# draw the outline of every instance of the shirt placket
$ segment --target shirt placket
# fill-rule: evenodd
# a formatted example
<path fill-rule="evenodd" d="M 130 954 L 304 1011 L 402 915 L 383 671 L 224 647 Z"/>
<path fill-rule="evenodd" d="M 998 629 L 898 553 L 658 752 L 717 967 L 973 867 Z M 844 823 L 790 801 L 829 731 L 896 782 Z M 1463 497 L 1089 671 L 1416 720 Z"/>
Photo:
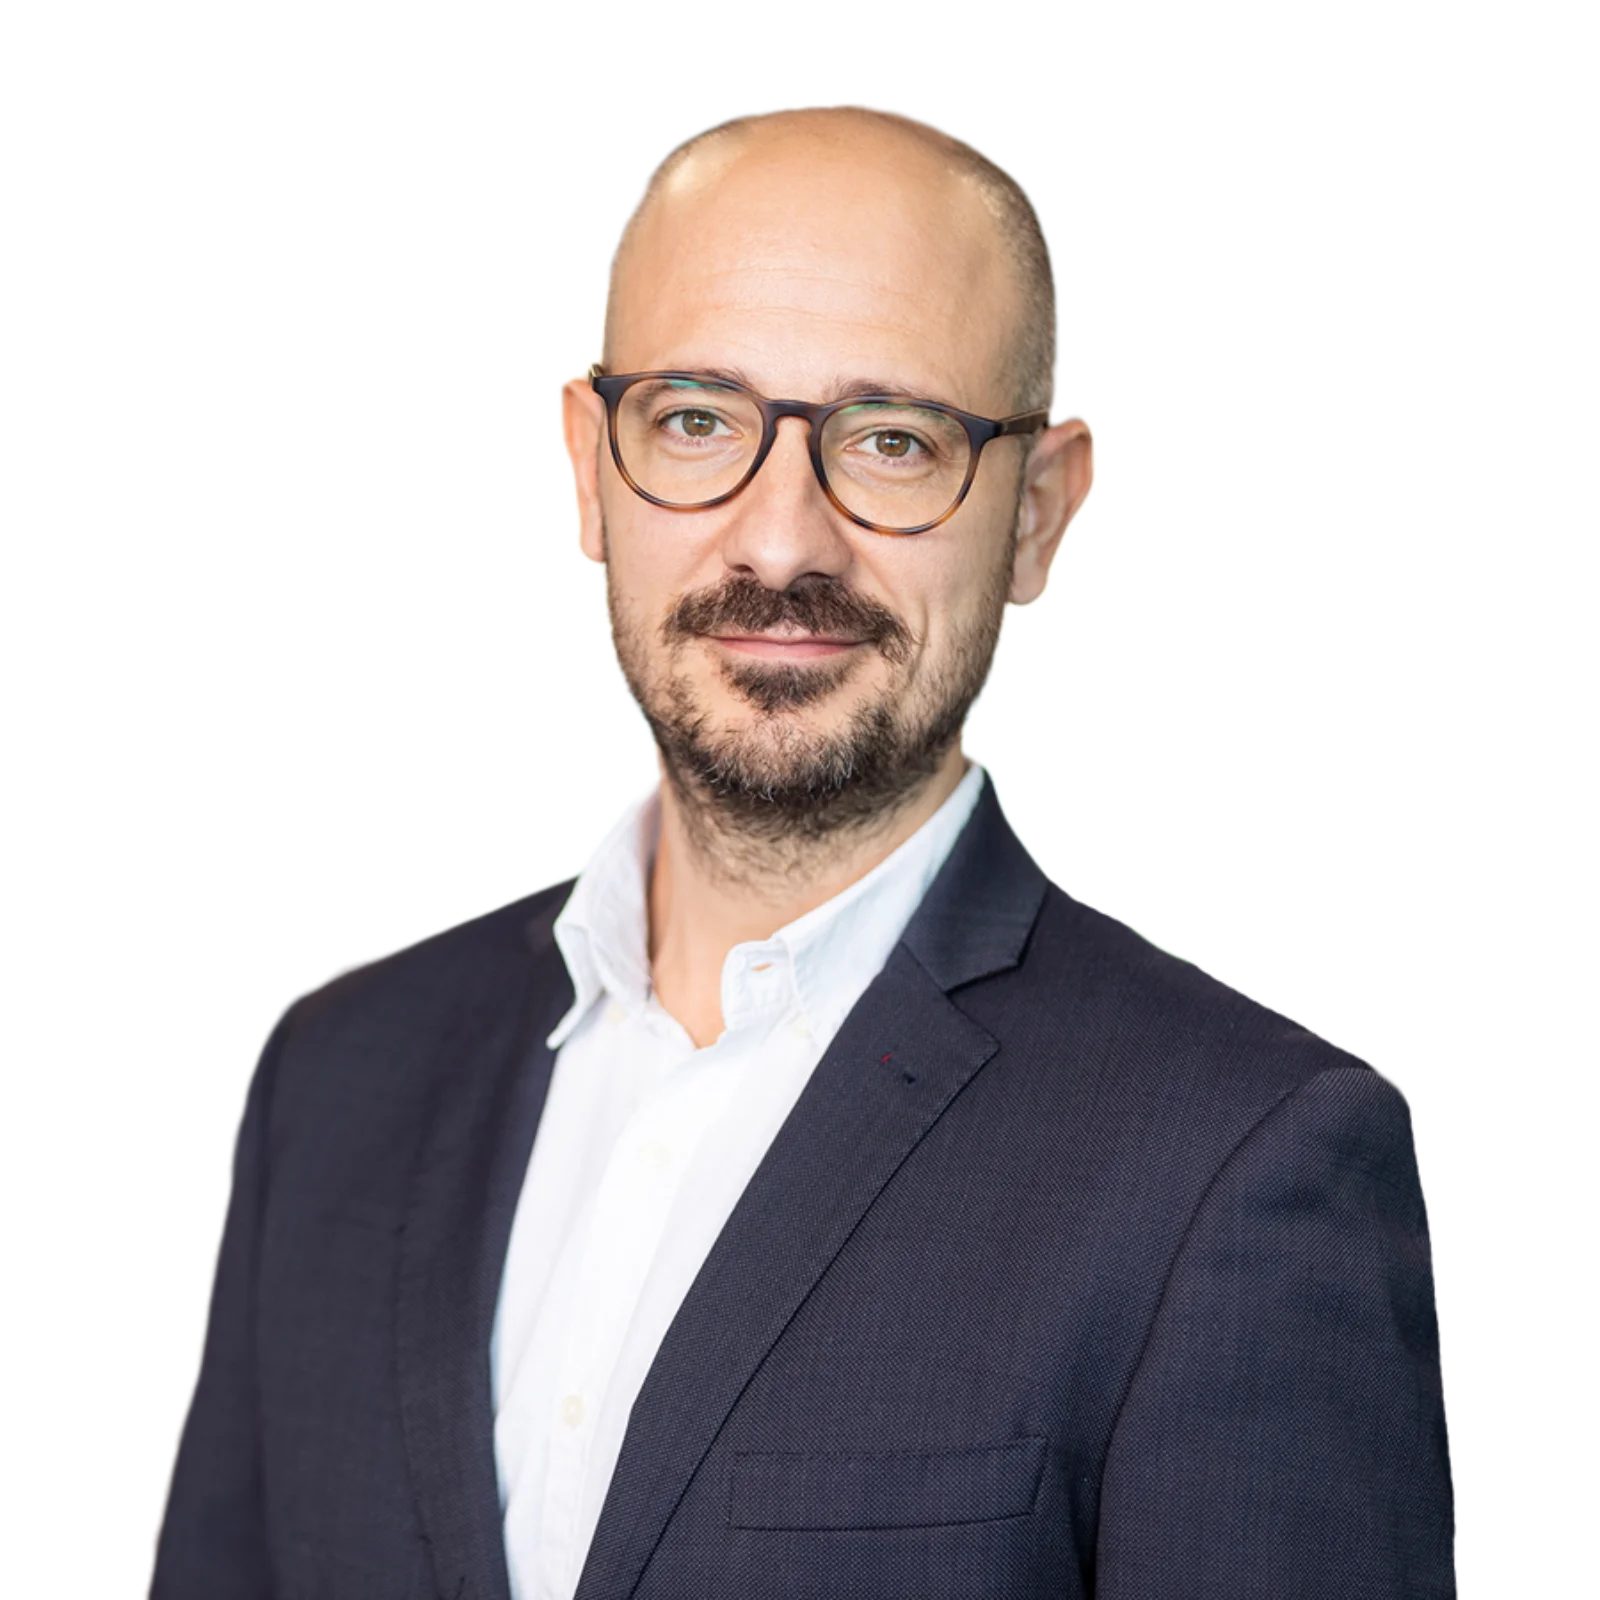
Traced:
<path fill-rule="evenodd" d="M 654 1260 L 702 1118 L 696 1112 L 714 1085 L 707 1080 L 714 1061 L 678 1062 L 630 1120 L 613 1149 L 602 1178 L 575 1289 L 568 1336 L 551 1418 L 541 1537 L 549 1579 L 543 1592 L 554 1600 L 574 1592 L 584 1553 L 580 1539 L 594 1431 L 635 1309 Z"/>

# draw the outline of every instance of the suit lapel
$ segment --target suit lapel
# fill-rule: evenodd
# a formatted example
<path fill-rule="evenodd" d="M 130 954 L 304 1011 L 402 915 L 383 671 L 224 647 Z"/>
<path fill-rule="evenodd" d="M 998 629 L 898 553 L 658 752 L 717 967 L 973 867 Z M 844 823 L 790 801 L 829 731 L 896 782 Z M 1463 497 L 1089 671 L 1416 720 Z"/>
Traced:
<path fill-rule="evenodd" d="M 572 999 L 572 989 L 550 931 L 559 899 L 528 930 L 531 944 L 511 939 L 487 954 L 477 948 L 470 971 L 462 975 L 462 1003 L 438 1048 L 436 1097 L 414 1170 L 401 1245 L 397 1300 L 397 1352 L 403 1426 L 425 1540 L 429 1543 L 440 1594 L 452 1600 L 506 1600 L 509 1594 L 494 1453 L 489 1341 L 512 1220 L 554 1061 L 543 1040 Z"/>
<path fill-rule="evenodd" d="M 946 990 L 1017 964 L 1043 898 L 1045 879 L 1009 830 L 987 781 L 972 818 L 891 957 L 844 1023 L 746 1189 L 679 1310 L 639 1394 L 579 1586 L 576 1600 L 614 1600 L 632 1594 L 684 1491 L 747 1383 L 882 1189 L 959 1092 L 999 1048 L 996 1041 L 947 998 Z"/>

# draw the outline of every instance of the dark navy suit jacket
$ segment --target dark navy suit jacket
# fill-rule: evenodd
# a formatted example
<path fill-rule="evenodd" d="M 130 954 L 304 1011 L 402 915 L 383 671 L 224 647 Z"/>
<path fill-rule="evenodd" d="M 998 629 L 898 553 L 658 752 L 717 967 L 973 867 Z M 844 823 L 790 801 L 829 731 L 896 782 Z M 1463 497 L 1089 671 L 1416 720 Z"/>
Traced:
<path fill-rule="evenodd" d="M 1094 1596 L 1101 1600 L 1428 1600 L 1453 1594 L 1451 1502 L 1427 1233 L 1404 1100 L 1371 1069 L 1051 887 L 1012 834 L 989 786 L 898 946 L 822 1059 L 691 1288 L 640 1393 L 579 1588 L 579 1600 L 988 1600 Z M 245 1111 L 202 1368 L 175 1469 L 152 1591 L 161 1600 L 507 1600 L 493 1443 L 488 1338 L 513 1213 L 553 1062 L 543 1040 L 572 998 L 551 925 L 571 886 L 563 884 L 340 979 L 290 1008 L 266 1047 Z"/>

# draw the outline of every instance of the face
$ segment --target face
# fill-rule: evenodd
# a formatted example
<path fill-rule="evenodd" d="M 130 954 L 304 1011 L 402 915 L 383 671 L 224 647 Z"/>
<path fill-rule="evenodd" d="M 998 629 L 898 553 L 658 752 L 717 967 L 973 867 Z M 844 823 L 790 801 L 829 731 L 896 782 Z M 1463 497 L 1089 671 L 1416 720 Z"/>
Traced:
<path fill-rule="evenodd" d="M 889 537 L 855 525 L 829 502 L 811 467 L 804 421 L 780 421 L 773 450 L 751 484 L 725 505 L 687 512 L 658 507 L 632 493 L 606 447 L 604 405 L 585 383 L 566 390 L 567 435 L 577 473 L 585 552 L 604 562 L 617 654 L 679 792 L 747 830 L 818 834 L 882 811 L 956 759 L 961 724 L 987 673 L 1005 604 L 1037 595 L 1066 522 L 1088 488 L 1088 433 L 1068 423 L 1036 440 L 999 438 L 984 451 L 969 495 L 950 519 L 920 535 Z M 993 418 L 1023 409 L 1005 382 L 1017 305 L 1012 272 L 979 194 L 914 141 L 874 129 L 800 123 L 701 148 L 639 223 L 619 268 L 608 327 L 607 370 L 721 373 L 771 397 L 826 401 L 865 389 L 939 400 Z M 904 440 L 886 437 L 866 447 L 905 450 Z"/>

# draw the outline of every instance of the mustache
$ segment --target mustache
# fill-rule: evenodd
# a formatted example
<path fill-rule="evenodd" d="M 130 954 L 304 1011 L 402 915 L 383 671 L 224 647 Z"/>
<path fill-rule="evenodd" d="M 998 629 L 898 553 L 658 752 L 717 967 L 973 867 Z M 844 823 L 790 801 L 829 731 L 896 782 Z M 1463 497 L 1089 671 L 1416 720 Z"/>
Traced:
<path fill-rule="evenodd" d="M 708 595 L 695 595 L 678 606 L 677 627 L 684 634 L 762 634 L 782 626 L 828 637 L 876 640 L 894 637 L 900 629 L 892 617 L 856 603 L 838 587 L 777 590 L 763 588 L 760 584 L 738 584 Z"/>

